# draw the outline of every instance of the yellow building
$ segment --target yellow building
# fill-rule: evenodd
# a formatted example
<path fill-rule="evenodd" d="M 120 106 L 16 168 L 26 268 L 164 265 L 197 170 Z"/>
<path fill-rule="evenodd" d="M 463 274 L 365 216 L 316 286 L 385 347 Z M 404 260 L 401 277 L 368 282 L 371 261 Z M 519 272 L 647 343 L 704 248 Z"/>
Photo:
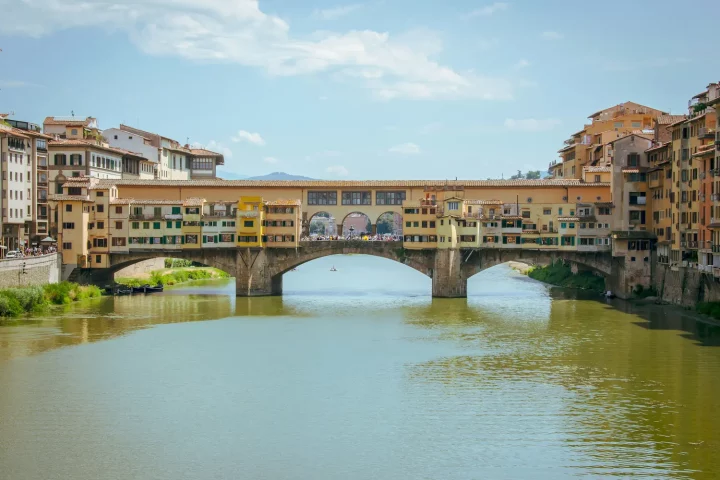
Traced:
<path fill-rule="evenodd" d="M 264 233 L 263 232 L 265 246 L 271 248 L 295 248 L 299 246 L 301 227 L 301 203 L 299 199 L 291 200 L 280 199 L 271 201 L 264 202 L 264 208 L 265 216 L 263 221 Z"/>
<path fill-rule="evenodd" d="M 255 247 L 260 248 L 264 246 L 263 244 L 265 212 L 262 196 L 242 196 L 238 202 L 237 215 L 238 213 L 237 236 L 237 247 Z"/>

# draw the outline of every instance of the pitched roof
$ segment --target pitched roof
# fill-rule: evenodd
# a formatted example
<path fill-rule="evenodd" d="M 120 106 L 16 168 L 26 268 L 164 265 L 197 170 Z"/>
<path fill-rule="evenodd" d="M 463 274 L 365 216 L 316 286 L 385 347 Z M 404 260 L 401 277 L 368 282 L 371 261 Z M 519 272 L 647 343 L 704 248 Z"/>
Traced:
<path fill-rule="evenodd" d="M 116 199 L 111 199 L 109 203 L 111 205 L 128 205 L 134 203 L 134 199 L 130 198 L 114 198 Z"/>
<path fill-rule="evenodd" d="M 465 203 L 471 205 L 502 205 L 503 203 L 502 201 L 498 200 L 479 200 L 467 199 L 466 198 Z"/>
<path fill-rule="evenodd" d="M 92 148 L 123 155 L 127 154 L 128 151 L 119 149 L 114 147 L 99 145 L 90 141 L 75 139 L 54 139 L 49 141 L 48 147 L 54 147 L 58 148 L 67 147 L 75 147 Z"/>
<path fill-rule="evenodd" d="M 223 156 L 222 154 L 215 152 L 202 148 L 198 148 L 196 149 L 190 149 L 190 150 L 193 155 L 214 156 Z"/>
<path fill-rule="evenodd" d="M 170 205 L 177 206 L 183 204 L 182 200 L 150 199 L 136 199 L 132 198 L 129 204 L 136 205 Z"/>
<path fill-rule="evenodd" d="M 198 206 L 202 206 L 205 201 L 205 199 L 196 197 L 192 197 L 185 199 L 183 202 L 183 206 L 188 206 L 193 207 Z"/>
<path fill-rule="evenodd" d="M 611 172 L 611 167 L 603 166 L 605 167 L 597 166 L 587 166 L 582 168 L 584 171 L 590 173 L 604 173 Z"/>
<path fill-rule="evenodd" d="M 300 206 L 301 204 L 300 200 L 298 199 L 281 199 L 277 200 L 270 201 L 264 202 L 269 206 Z"/>
<path fill-rule="evenodd" d="M 90 200 L 89 195 L 76 195 L 56 194 L 52 194 L 48 196 L 48 200 L 55 201 L 82 201 L 89 202 Z"/>
<path fill-rule="evenodd" d="M 27 139 L 31 138 L 27 136 L 24 131 L 3 125 L 0 125 L 0 133 L 3 132 L 10 135 L 26 139 Z"/>
<path fill-rule="evenodd" d="M 91 121 L 95 120 L 92 116 L 82 120 L 79 119 L 75 120 L 66 120 L 58 119 L 55 117 L 46 117 L 43 123 L 45 125 L 58 125 L 60 126 L 67 125 L 88 126 L 91 122 Z"/>
<path fill-rule="evenodd" d="M 105 183 L 118 186 L 176 187 L 221 187 L 244 188 L 289 188 L 298 189 L 317 188 L 321 189 L 356 188 L 360 187 L 371 188 L 387 188 L 458 187 L 470 188 L 485 187 L 586 187 L 609 186 L 608 182 L 586 182 L 576 179 L 500 180 L 363 180 L 337 181 L 315 180 L 228 180 L 218 179 L 196 180 L 179 180 L 99 179 L 101 184 Z"/>
<path fill-rule="evenodd" d="M 657 123 L 661 125 L 669 125 L 686 119 L 686 115 L 663 115 L 658 117 L 657 118 Z"/>

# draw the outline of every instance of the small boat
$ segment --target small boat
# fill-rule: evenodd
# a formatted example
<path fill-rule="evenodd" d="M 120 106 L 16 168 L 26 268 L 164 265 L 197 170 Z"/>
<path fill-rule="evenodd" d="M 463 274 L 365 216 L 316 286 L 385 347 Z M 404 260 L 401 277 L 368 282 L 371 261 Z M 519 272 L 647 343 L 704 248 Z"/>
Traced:
<path fill-rule="evenodd" d="M 615 295 L 610 291 L 608 291 L 604 294 L 606 298 L 610 299 L 615 298 Z"/>
<path fill-rule="evenodd" d="M 145 293 L 152 293 L 163 292 L 164 288 L 163 284 L 159 284 L 155 286 L 148 286 L 150 285 L 145 286 Z"/>
<path fill-rule="evenodd" d="M 333 265 L 331 269 L 329 270 L 332 272 L 333 272 L 337 271 L 335 267 Z"/>
<path fill-rule="evenodd" d="M 141 286 L 134 286 L 131 288 L 133 293 L 145 293 L 146 289 L 148 286 L 149 285 L 145 285 Z"/>
<path fill-rule="evenodd" d="M 113 292 L 113 286 L 111 285 L 107 285 L 104 287 L 104 291 L 108 294 L 112 294 Z"/>
<path fill-rule="evenodd" d="M 130 295 L 134 292 L 132 288 L 123 287 L 119 287 L 115 290 L 114 294 L 117 296 Z"/>

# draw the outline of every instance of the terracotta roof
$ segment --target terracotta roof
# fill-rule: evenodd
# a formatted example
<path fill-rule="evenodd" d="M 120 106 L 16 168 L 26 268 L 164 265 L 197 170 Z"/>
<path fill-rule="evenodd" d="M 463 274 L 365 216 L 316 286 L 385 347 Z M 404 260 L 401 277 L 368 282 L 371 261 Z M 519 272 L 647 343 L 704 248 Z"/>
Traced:
<path fill-rule="evenodd" d="M 63 182 L 63 186 L 74 187 L 80 187 L 87 188 L 90 190 L 98 190 L 96 189 L 104 190 L 108 189 L 113 186 L 108 184 L 98 185 L 99 179 L 92 177 L 69 177 Z"/>
<path fill-rule="evenodd" d="M 578 222 L 580 219 L 577 217 L 558 217 L 557 219 L 558 221 L 573 222 Z"/>
<path fill-rule="evenodd" d="M 653 146 L 644 151 L 646 151 L 647 152 L 665 147 L 670 143 L 668 142 L 664 142 L 654 146 Z"/>
<path fill-rule="evenodd" d="M 128 205 L 134 203 L 134 200 L 131 198 L 114 198 L 116 199 L 111 199 L 109 203 L 111 205 Z"/>
<path fill-rule="evenodd" d="M 496 200 L 474 200 L 470 199 L 463 201 L 467 204 L 472 205 L 502 205 L 504 201 Z"/>
<path fill-rule="evenodd" d="M 686 115 L 664 115 L 657 117 L 657 123 L 661 125 L 670 125 L 675 123 L 686 119 Z"/>
<path fill-rule="evenodd" d="M 4 132 L 10 135 L 26 139 L 30 138 L 24 134 L 24 131 L 20 130 L 16 132 L 17 129 L 3 125 L 0 125 L 0 132 Z"/>
<path fill-rule="evenodd" d="M 223 156 L 222 154 L 205 149 L 201 148 L 197 149 L 190 149 L 190 150 L 193 155 L 196 155 L 201 156 L 199 155 L 208 156 Z"/>
<path fill-rule="evenodd" d="M 54 139 L 49 141 L 48 147 L 54 147 L 59 148 L 76 146 L 77 147 L 92 148 L 107 151 L 118 154 L 122 155 L 127 153 L 127 150 L 118 149 L 114 147 L 99 145 L 95 143 L 88 141 L 76 139 Z"/>
<path fill-rule="evenodd" d="M 593 204 L 599 207 L 609 207 L 613 208 L 614 206 L 615 205 L 611 202 L 596 202 Z"/>
<path fill-rule="evenodd" d="M 515 215 L 502 215 L 501 218 L 507 220 L 522 220 L 523 218 L 523 217 Z"/>
<path fill-rule="evenodd" d="M 96 120 L 91 117 L 81 120 L 56 120 L 55 117 L 46 117 L 43 123 L 45 125 L 67 125 L 88 126 L 92 120 Z"/>
<path fill-rule="evenodd" d="M 90 202 L 89 196 L 85 195 L 76 195 L 56 194 L 52 194 L 48 196 L 48 200 L 55 201 L 83 201 Z"/>
<path fill-rule="evenodd" d="M 284 199 L 280 199 L 278 200 L 268 201 L 267 200 L 266 205 L 273 206 L 299 206 L 301 205 L 301 201 L 299 199 L 293 200 Z"/>
<path fill-rule="evenodd" d="M 135 205 L 171 205 L 176 206 L 184 204 L 182 200 L 166 200 L 162 199 L 150 200 L 146 200 L 130 199 L 130 204 Z"/>
<path fill-rule="evenodd" d="M 591 166 L 587 167 L 583 167 L 583 170 L 589 173 L 608 173 L 612 171 L 611 167 Z"/>
<path fill-rule="evenodd" d="M 636 168 L 623 168 L 622 171 L 622 173 L 640 173 L 640 170 Z"/>
<path fill-rule="evenodd" d="M 355 188 L 359 187 L 372 188 L 392 188 L 403 187 L 410 188 L 455 186 L 468 188 L 485 187 L 585 187 L 610 186 L 608 182 L 583 182 L 577 179 L 512 180 L 373 180 L 341 181 L 309 180 L 279 180 L 275 181 L 255 180 L 227 180 L 219 179 L 197 180 L 151 180 L 129 179 L 114 180 L 110 179 L 100 179 L 100 182 L 118 186 L 178 187 L 223 187 L 246 188 L 276 188 L 280 187 L 300 189 L 307 188 Z"/>
<path fill-rule="evenodd" d="M 205 201 L 205 199 L 196 197 L 190 197 L 183 201 L 183 206 L 187 206 L 191 207 L 198 206 L 202 206 Z"/>
<path fill-rule="evenodd" d="M 706 145 L 698 147 L 698 151 L 691 156 L 693 157 L 697 157 L 706 155 L 711 154 L 713 154 L 715 150 L 715 146 L 711 144 L 710 145 Z"/>

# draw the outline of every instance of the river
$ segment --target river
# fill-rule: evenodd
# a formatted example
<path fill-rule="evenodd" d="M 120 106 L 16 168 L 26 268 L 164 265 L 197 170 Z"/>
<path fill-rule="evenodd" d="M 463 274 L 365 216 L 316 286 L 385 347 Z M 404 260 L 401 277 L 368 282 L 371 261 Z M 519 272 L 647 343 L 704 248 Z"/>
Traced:
<path fill-rule="evenodd" d="M 675 309 L 631 306 L 550 288 L 501 265 L 471 278 L 468 299 L 430 299 L 430 280 L 401 264 L 367 256 L 336 256 L 313 261 L 284 276 L 284 298 L 235 298 L 233 281 L 215 281 L 171 289 L 162 294 L 93 300 L 0 327 L 0 478 L 4 480 L 245 479 L 261 480 L 400 479 L 531 479 L 595 478 L 712 479 L 720 473 L 720 332 Z"/>

